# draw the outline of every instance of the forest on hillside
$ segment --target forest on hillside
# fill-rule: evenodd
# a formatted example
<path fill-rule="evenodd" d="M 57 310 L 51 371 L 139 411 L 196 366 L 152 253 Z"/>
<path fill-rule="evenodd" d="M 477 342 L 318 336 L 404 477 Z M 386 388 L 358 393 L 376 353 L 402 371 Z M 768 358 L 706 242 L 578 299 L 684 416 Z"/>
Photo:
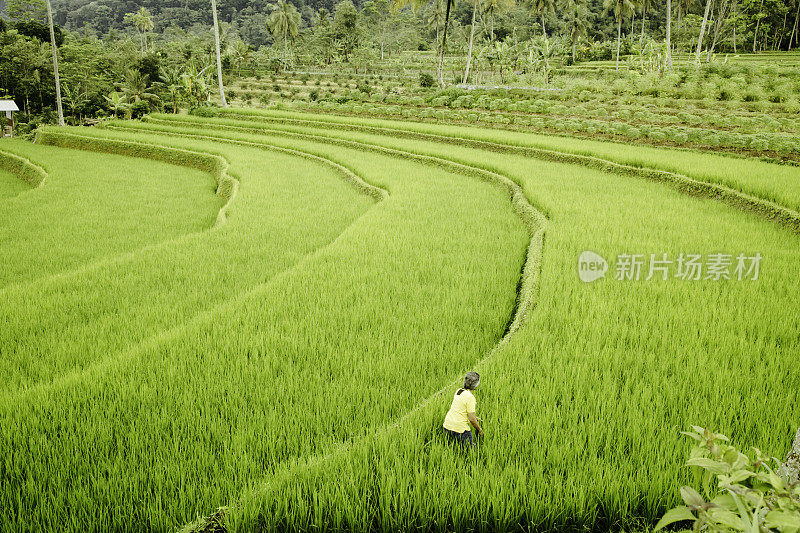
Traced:
<path fill-rule="evenodd" d="M 625 19 L 630 19 L 630 28 L 623 28 L 624 33 L 641 33 L 664 39 L 666 3 L 649 0 L 619 1 L 617 6 L 608 0 L 483 0 L 457 0 L 452 2 L 450 24 L 457 28 L 471 27 L 473 11 L 477 11 L 475 19 L 485 33 L 491 33 L 493 39 L 503 40 L 512 34 L 522 38 L 545 25 L 552 35 L 578 33 L 587 40 L 603 40 L 615 37 L 617 28 L 614 10 L 621 7 Z M 757 49 L 789 49 L 792 35 L 796 34 L 798 0 L 673 0 L 672 5 L 678 31 L 681 27 L 681 20 L 685 19 L 688 32 L 697 32 L 706 13 L 714 33 L 720 34 L 721 49 L 733 49 L 733 40 L 737 30 L 742 44 L 755 37 L 756 23 L 764 41 L 753 43 Z M 145 8 L 152 20 L 153 32 L 161 33 L 178 30 L 204 32 L 213 23 L 209 2 L 202 0 L 53 0 L 54 23 L 68 30 L 98 36 L 118 32 L 133 34 L 137 31 L 125 16 Z M 254 48 L 280 40 L 269 31 L 269 17 L 279 3 L 272 0 L 221 0 L 217 3 L 218 19 L 246 43 Z M 419 36 L 414 43 L 423 48 L 435 47 L 436 28 L 445 14 L 445 2 L 441 0 L 395 2 L 392 7 L 414 7 L 415 16 L 405 18 L 401 24 Z M 288 0 L 300 16 L 298 23 L 301 36 L 335 13 L 338 0 Z M 0 12 L 10 17 L 5 4 L 20 5 L 25 12 L 36 0 L 0 0 Z M 360 13 L 378 8 L 387 9 L 380 2 L 356 0 L 352 3 Z M 362 32 L 368 34 L 376 33 L 375 17 L 364 17 Z"/>
<path fill-rule="evenodd" d="M 296 71 L 350 72 L 357 75 L 384 74 L 394 78 L 412 78 L 418 87 L 490 82 L 534 86 L 548 85 L 553 75 L 583 62 L 612 61 L 615 74 L 587 77 L 586 84 L 610 87 L 626 76 L 658 75 L 657 83 L 672 91 L 687 80 L 695 66 L 674 78 L 664 76 L 673 69 L 673 55 L 684 67 L 712 63 L 716 55 L 790 50 L 800 43 L 800 0 L 671 0 L 670 7 L 647 0 L 392 0 L 339 1 L 333 5 L 294 3 L 290 0 L 219 0 L 218 43 L 215 47 L 211 3 L 198 0 L 157 1 L 151 0 L 54 0 L 52 44 L 44 0 L 6 0 L 0 23 L 0 95 L 17 100 L 23 111 L 19 118 L 33 130 L 39 122 L 53 122 L 56 96 L 52 50 L 58 50 L 67 120 L 124 113 L 135 117 L 151 111 L 213 105 L 217 77 L 229 85 L 244 76 L 261 76 Z M 738 92 L 748 101 L 789 101 L 797 90 L 779 74 L 731 69 L 714 88 L 698 87 L 698 94 L 729 101 Z M 763 94 L 751 94 L 753 76 L 778 80 L 763 88 Z M 374 91 L 365 85 L 354 88 L 361 99 Z M 273 83 L 272 91 L 279 96 L 286 91 Z M 569 76 L 585 76 L 587 71 L 575 70 Z M 383 87 L 385 91 L 399 93 L 397 88 Z M 651 87 L 633 91 L 662 91 Z"/>

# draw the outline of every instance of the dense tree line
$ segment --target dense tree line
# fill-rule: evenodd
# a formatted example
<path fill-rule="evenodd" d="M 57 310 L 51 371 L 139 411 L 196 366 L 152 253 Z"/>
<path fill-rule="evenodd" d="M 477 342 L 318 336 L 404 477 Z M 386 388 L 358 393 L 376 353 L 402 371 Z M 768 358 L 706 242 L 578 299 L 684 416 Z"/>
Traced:
<path fill-rule="evenodd" d="M 746 52 L 794 48 L 800 41 L 800 0 L 638 0 L 341 0 L 336 3 L 305 4 L 302 0 L 169 0 L 55 0 L 53 41 L 63 64 L 63 101 L 70 121 L 99 112 L 137 114 L 156 107 L 176 109 L 180 105 L 198 106 L 209 101 L 214 78 L 254 71 L 255 66 L 277 71 L 297 67 L 327 66 L 342 62 L 354 68 L 376 68 L 400 50 L 432 50 L 438 58 L 427 67 L 437 71 L 439 84 L 468 80 L 478 68 L 503 73 L 531 69 L 544 73 L 545 83 L 554 64 L 586 60 L 617 59 L 634 51 L 654 69 L 670 68 L 672 54 L 690 55 L 696 62 L 708 61 L 714 52 Z M 0 22 L 0 91 L 20 101 L 26 113 L 48 117 L 55 105 L 54 68 L 44 0 L 2 0 L 5 13 Z M 463 58 L 457 71 L 445 78 L 445 56 Z M 224 87 L 219 82 L 220 99 L 225 102 Z M 212 24 L 218 12 L 219 24 Z"/>
<path fill-rule="evenodd" d="M 523 32 L 534 27 L 547 36 L 577 36 L 592 40 L 614 39 L 618 30 L 624 35 L 639 33 L 663 39 L 666 25 L 665 2 L 649 0 L 632 0 L 616 3 L 625 7 L 621 17 L 615 16 L 615 3 L 601 0 L 434 0 L 408 0 L 422 15 L 409 22 L 433 47 L 444 31 L 426 32 L 426 27 L 431 20 L 443 23 L 449 6 L 451 14 L 448 20 L 464 28 L 471 27 L 473 18 L 492 39 L 501 41 L 514 32 Z M 708 27 L 707 38 L 732 51 L 735 27 L 737 52 L 749 39 L 751 52 L 755 41 L 755 50 L 787 49 L 797 43 L 797 0 L 671 0 L 676 32 L 694 32 L 698 36 L 704 17 Z M 209 28 L 213 21 L 207 0 L 53 0 L 54 22 L 66 29 L 103 35 L 111 31 L 131 31 L 126 15 L 144 8 L 150 15 L 156 31 L 162 32 L 169 28 L 193 30 Z M 269 18 L 278 3 L 274 0 L 218 0 L 217 5 L 219 20 L 254 48 L 276 41 L 269 27 Z M 311 30 L 319 22 L 325 23 L 325 16 L 336 12 L 337 0 L 287 0 L 300 16 L 298 28 Z M 355 0 L 353 4 L 361 16 L 370 2 Z M 32 3 L 36 0 L 0 0 L 0 4 Z"/>

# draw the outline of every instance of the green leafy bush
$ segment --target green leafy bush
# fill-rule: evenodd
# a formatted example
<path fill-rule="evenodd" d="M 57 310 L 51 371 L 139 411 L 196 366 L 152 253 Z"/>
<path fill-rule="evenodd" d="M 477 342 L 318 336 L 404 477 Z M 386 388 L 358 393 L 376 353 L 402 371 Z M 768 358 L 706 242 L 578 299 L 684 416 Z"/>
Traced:
<path fill-rule="evenodd" d="M 425 88 L 432 88 L 435 84 L 434 76 L 429 73 L 425 72 L 421 72 L 419 81 L 420 83 L 420 87 Z"/>
<path fill-rule="evenodd" d="M 148 102 L 144 100 L 140 100 L 133 103 L 130 108 L 131 118 L 136 119 L 141 117 L 146 114 L 150 112 L 150 107 Z"/>
<path fill-rule="evenodd" d="M 693 521 L 694 531 L 749 531 L 756 532 L 767 531 L 796 532 L 800 530 L 800 484 L 790 485 L 770 468 L 770 463 L 780 465 L 777 459 L 765 457 L 758 448 L 753 448 L 753 459 L 728 444 L 729 439 L 725 436 L 697 426 L 692 426 L 693 432 L 681 432 L 696 441 L 686 464 L 694 469 L 696 480 L 701 481 L 704 496 L 694 488 L 685 485 L 679 491 L 685 504 L 668 511 L 655 527 L 659 530 L 674 522 Z"/>

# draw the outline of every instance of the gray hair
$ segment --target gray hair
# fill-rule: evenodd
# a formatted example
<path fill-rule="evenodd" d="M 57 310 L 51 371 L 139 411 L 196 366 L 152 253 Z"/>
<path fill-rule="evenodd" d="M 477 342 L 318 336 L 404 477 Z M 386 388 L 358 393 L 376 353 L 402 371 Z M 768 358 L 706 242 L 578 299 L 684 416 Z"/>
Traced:
<path fill-rule="evenodd" d="M 477 387 L 480 381 L 480 375 L 476 372 L 472 371 L 467 373 L 464 379 L 463 387 L 464 389 L 473 390 Z"/>

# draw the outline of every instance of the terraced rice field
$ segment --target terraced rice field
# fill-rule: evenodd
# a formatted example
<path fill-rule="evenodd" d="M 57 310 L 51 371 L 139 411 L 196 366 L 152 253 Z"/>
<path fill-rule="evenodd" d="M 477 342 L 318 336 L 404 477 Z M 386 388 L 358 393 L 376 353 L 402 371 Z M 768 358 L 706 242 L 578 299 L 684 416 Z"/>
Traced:
<path fill-rule="evenodd" d="M 232 110 L 213 117 L 154 115 L 144 122 L 111 122 L 101 129 L 44 129 L 35 145 L 2 142 L 0 150 L 24 157 L 28 174 L 44 171 L 47 179 L 28 191 L 2 199 L 0 236 L 19 234 L 20 219 L 29 226 L 31 247 L 16 246 L 5 266 L 0 291 L 0 373 L 8 385 L 0 394 L 0 530 L 172 530 L 225 507 L 224 522 L 232 530 L 469 530 L 646 528 L 677 501 L 687 451 L 677 432 L 693 422 L 724 430 L 741 447 L 755 445 L 776 457 L 785 453 L 800 414 L 795 363 L 800 341 L 796 296 L 800 280 L 800 169 L 756 160 L 510 132 L 282 112 Z M 660 280 L 580 282 L 575 265 L 584 249 L 612 259 L 620 254 L 759 253 L 764 259 L 758 280 Z M 487 437 L 466 456 L 446 444 L 437 432 L 458 380 L 472 368 L 484 376 L 476 394 Z"/>

